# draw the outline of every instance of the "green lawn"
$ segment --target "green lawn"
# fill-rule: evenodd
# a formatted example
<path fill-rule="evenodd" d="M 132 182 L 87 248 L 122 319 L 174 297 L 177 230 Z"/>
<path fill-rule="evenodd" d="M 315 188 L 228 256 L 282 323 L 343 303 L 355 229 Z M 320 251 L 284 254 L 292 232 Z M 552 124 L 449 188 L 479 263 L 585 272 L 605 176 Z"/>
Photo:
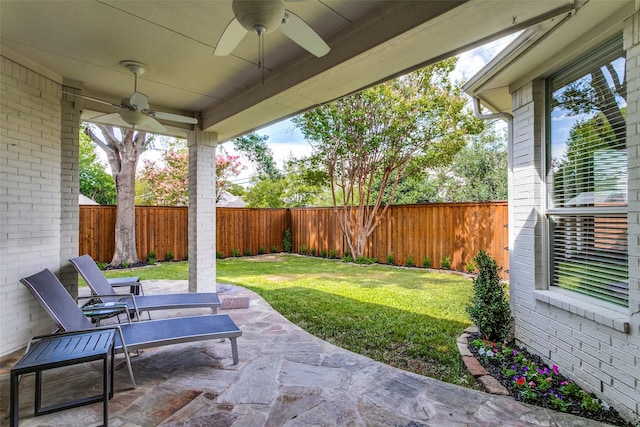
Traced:
<path fill-rule="evenodd" d="M 270 255 L 255 257 L 229 258 L 217 261 L 217 282 L 244 286 L 259 294 L 280 313 L 309 332 L 336 345 L 399 368 L 464 386 L 478 388 L 477 383 L 464 367 L 456 345 L 456 339 L 471 322 L 464 308 L 472 294 L 472 281 L 455 274 L 440 274 L 421 269 L 399 268 L 381 265 L 359 266 L 332 260 L 292 255 Z M 134 270 L 141 280 L 158 279 L 187 279 L 187 263 L 164 263 L 158 266 Z M 106 272 L 107 277 L 132 275 L 130 271 Z"/>

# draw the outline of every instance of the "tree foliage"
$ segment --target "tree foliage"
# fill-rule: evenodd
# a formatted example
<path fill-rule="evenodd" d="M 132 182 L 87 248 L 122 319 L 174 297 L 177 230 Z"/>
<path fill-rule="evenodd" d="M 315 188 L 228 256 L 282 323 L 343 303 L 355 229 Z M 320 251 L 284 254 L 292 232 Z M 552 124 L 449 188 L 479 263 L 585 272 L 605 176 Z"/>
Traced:
<path fill-rule="evenodd" d="M 328 204 L 323 199 L 325 192 L 326 174 L 312 165 L 310 159 L 297 159 L 290 157 L 285 164 L 284 173 L 274 179 L 264 175 L 253 179 L 251 187 L 245 192 L 244 197 L 249 207 L 264 208 L 297 207 L 319 206 Z"/>
<path fill-rule="evenodd" d="M 102 163 L 98 157 L 95 144 L 91 140 L 86 134 L 80 132 L 79 157 L 79 181 L 80 193 L 102 205 L 116 205 L 116 193 L 115 184 L 112 176 L 106 170 L 106 165 Z"/>
<path fill-rule="evenodd" d="M 272 180 L 282 177 L 278 169 L 273 158 L 273 151 L 267 146 L 268 135 L 259 135 L 254 132 L 234 140 L 234 147 L 245 155 L 252 162 L 255 167 L 259 177 L 266 177 Z"/>
<path fill-rule="evenodd" d="M 460 87 L 448 78 L 455 65 L 457 59 L 451 58 L 412 73 L 323 106 L 297 117 L 293 121 L 312 145 L 315 159 L 328 175 L 333 203 L 350 251 L 354 257 L 363 256 L 367 239 L 387 210 L 388 204 L 382 204 L 385 192 L 390 188 L 388 202 L 393 203 L 400 180 L 429 168 L 448 163 L 464 144 L 464 135 L 480 132 L 482 125 L 466 107 L 467 100 Z"/>
<path fill-rule="evenodd" d="M 141 199 L 143 204 L 159 206 L 188 206 L 189 164 L 188 151 L 185 140 L 176 139 L 168 144 L 167 148 L 164 150 L 160 161 L 144 160 L 144 166 L 138 174 L 138 179 L 141 189 Z M 239 174 L 243 168 L 239 160 L 239 156 L 228 155 L 222 148 L 216 155 L 216 202 L 220 199 L 221 194 L 233 186 L 230 180 Z"/>
<path fill-rule="evenodd" d="M 177 143 L 167 149 L 163 153 L 161 162 L 159 163 L 153 160 L 145 159 L 143 167 L 138 173 L 138 180 L 143 184 L 142 203 L 146 205 L 161 206 L 188 206 L 188 151 L 184 143 L 181 144 Z"/>
<path fill-rule="evenodd" d="M 451 173 L 445 173 L 442 188 L 442 201 L 459 202 L 467 202 L 471 201 L 480 202 L 496 200 L 506 200 L 508 196 L 508 156 L 506 144 L 493 131 L 471 138 L 468 145 L 463 148 L 454 158 L 450 167 L 446 168 Z"/>
<path fill-rule="evenodd" d="M 450 164 L 422 171 L 405 177 L 399 181 L 393 204 L 409 204 L 455 202 L 474 202 L 500 200 L 505 200 L 508 196 L 508 159 L 506 141 L 506 135 L 497 133 L 492 126 L 488 126 L 478 135 L 473 135 L 468 139 L 466 144 L 453 158 Z M 388 187 L 383 197 L 383 203 L 389 203 L 390 190 Z M 376 182 L 376 192 L 378 187 Z"/>

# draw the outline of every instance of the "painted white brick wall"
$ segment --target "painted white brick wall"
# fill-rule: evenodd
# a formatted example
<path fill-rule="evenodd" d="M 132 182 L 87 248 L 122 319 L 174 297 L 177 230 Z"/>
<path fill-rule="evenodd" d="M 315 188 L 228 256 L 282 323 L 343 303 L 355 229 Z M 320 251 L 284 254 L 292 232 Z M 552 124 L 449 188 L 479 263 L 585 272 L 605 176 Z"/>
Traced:
<path fill-rule="evenodd" d="M 78 296 L 78 274 L 68 260 L 79 255 L 79 159 L 79 135 L 81 99 L 69 94 L 62 94 L 61 108 L 62 110 L 60 139 L 61 143 L 60 190 L 61 219 L 60 224 L 60 256 L 59 277 L 74 297 Z M 63 86 L 64 92 L 81 92 L 71 87 Z"/>
<path fill-rule="evenodd" d="M 53 81 L 1 55 L 0 104 L 0 342 L 0 355 L 5 355 L 24 346 L 30 336 L 51 332 L 52 326 L 49 318 L 36 301 L 19 282 L 20 278 L 36 273 L 46 267 L 57 273 L 61 264 L 61 158 L 62 154 L 61 139 L 62 126 L 61 121 L 60 85 Z"/>
<path fill-rule="evenodd" d="M 548 363 L 558 365 L 562 372 L 590 391 L 607 401 L 629 419 L 640 422 L 640 205 L 638 194 L 640 190 L 640 107 L 640 45 L 639 19 L 636 15 L 626 22 L 624 38 L 627 55 L 627 74 L 628 86 L 627 105 L 629 164 L 629 241 L 630 305 L 628 312 L 619 314 L 624 320 L 615 322 L 606 317 L 612 312 L 605 312 L 606 307 L 595 305 L 587 307 L 595 310 L 595 316 L 588 315 L 584 304 L 560 298 L 554 303 L 542 302 L 554 290 L 547 290 L 545 271 L 548 262 L 544 254 L 542 189 L 545 173 L 542 160 L 544 111 L 544 85 L 542 81 L 534 81 L 514 91 L 512 97 L 514 116 L 514 191 L 510 198 L 510 207 L 513 211 L 515 240 L 510 267 L 510 288 L 514 318 L 514 332 L 519 343 L 541 356 Z M 628 321 L 629 329 L 626 333 L 621 325 Z"/>
<path fill-rule="evenodd" d="M 216 146 L 217 134 L 195 130 L 188 135 L 189 158 L 189 237 L 189 292 L 216 292 L 216 261 L 215 257 L 216 249 L 216 188 L 215 184 Z"/>

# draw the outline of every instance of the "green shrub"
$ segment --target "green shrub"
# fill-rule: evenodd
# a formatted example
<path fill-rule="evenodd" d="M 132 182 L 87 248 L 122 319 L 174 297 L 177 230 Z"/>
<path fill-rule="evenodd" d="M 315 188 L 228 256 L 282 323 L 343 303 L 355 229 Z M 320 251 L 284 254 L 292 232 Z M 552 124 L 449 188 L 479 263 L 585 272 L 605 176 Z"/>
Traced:
<path fill-rule="evenodd" d="M 393 253 L 391 253 L 386 256 L 386 264 L 390 265 L 394 265 L 395 261 L 395 257 Z"/>
<path fill-rule="evenodd" d="M 258 254 L 265 254 L 266 251 L 264 247 L 262 246 L 260 246 L 258 250 Z"/>
<path fill-rule="evenodd" d="M 306 245 L 302 245 L 301 249 L 300 250 L 300 254 L 302 255 L 306 255 L 308 251 L 307 247 Z"/>
<path fill-rule="evenodd" d="M 224 257 L 223 253 L 219 251 L 216 251 L 216 259 L 223 259 Z"/>
<path fill-rule="evenodd" d="M 271 253 L 275 253 L 279 252 L 279 248 L 278 247 L 274 245 L 275 246 L 271 246 Z"/>
<path fill-rule="evenodd" d="M 407 256 L 406 258 L 405 265 L 409 267 L 413 267 L 415 266 L 415 262 L 412 256 Z"/>
<path fill-rule="evenodd" d="M 501 341 L 506 340 L 509 334 L 511 318 L 510 307 L 506 297 L 505 290 L 500 280 L 497 262 L 483 250 L 473 259 L 478 268 L 478 275 L 473 281 L 473 295 L 466 309 L 471 319 L 485 338 L 492 341 Z"/>
<path fill-rule="evenodd" d="M 154 251 L 150 251 L 147 256 L 147 262 L 150 264 L 155 264 L 156 262 L 156 252 Z"/>
<path fill-rule="evenodd" d="M 250 249 L 246 249 L 244 252 L 244 256 L 251 256 L 252 254 L 251 250 Z"/>
<path fill-rule="evenodd" d="M 125 269 L 129 267 L 130 265 L 130 263 L 128 262 L 123 262 L 122 264 L 122 268 L 126 268 Z"/>
<path fill-rule="evenodd" d="M 423 258 L 422 259 L 422 266 L 425 268 L 431 268 L 432 266 L 432 262 L 430 258 L 429 257 L 425 257 Z"/>
<path fill-rule="evenodd" d="M 332 259 L 337 259 L 338 256 L 337 255 L 338 253 L 336 249 L 331 249 L 329 253 L 329 258 Z"/>
<path fill-rule="evenodd" d="M 316 249 L 313 247 L 311 247 L 310 252 L 311 256 L 315 256 L 316 254 Z"/>
<path fill-rule="evenodd" d="M 188 261 L 188 253 L 185 253 L 184 256 L 183 260 L 186 261 Z"/>
<path fill-rule="evenodd" d="M 231 254 L 232 257 L 239 257 L 241 252 L 240 251 L 239 249 L 232 249 Z"/>
<path fill-rule="evenodd" d="M 285 252 L 290 253 L 292 250 L 292 238 L 290 229 L 286 229 L 283 241 L 283 247 Z"/>
<path fill-rule="evenodd" d="M 342 260 L 344 262 L 353 262 L 354 260 L 353 258 L 349 252 L 345 252 L 343 255 Z"/>
<path fill-rule="evenodd" d="M 477 267 L 476 266 L 475 262 L 473 260 L 469 260 L 466 264 L 465 268 L 468 273 L 473 273 L 475 272 Z"/>
<path fill-rule="evenodd" d="M 171 261 L 174 259 L 174 255 L 171 251 L 167 251 L 165 255 L 165 260 L 170 262 Z"/>
<path fill-rule="evenodd" d="M 444 256 L 441 260 L 441 268 L 444 269 L 450 269 L 451 267 L 451 260 L 450 256 Z"/>
<path fill-rule="evenodd" d="M 100 270 L 105 270 L 107 266 L 107 263 L 101 262 L 96 262 L 97 265 Z"/>
<path fill-rule="evenodd" d="M 327 256 L 327 251 L 326 249 L 322 249 L 320 253 L 320 255 L 322 258 L 326 258 Z"/>
<path fill-rule="evenodd" d="M 357 256 L 353 261 L 354 263 L 359 264 L 363 264 L 367 265 L 376 263 L 377 259 L 363 256 Z"/>

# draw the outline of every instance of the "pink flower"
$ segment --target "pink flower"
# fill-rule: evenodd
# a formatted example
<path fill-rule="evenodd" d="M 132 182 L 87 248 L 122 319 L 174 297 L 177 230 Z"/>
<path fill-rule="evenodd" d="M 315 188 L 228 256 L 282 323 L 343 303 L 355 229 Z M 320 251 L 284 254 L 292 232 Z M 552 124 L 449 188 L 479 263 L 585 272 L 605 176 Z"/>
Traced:
<path fill-rule="evenodd" d="M 534 381 L 530 381 L 528 384 L 531 388 L 535 388 L 536 387 L 536 383 Z"/>
<path fill-rule="evenodd" d="M 556 375 L 559 375 L 560 374 L 559 367 L 557 365 L 553 365 L 552 367 L 553 371 Z"/>

